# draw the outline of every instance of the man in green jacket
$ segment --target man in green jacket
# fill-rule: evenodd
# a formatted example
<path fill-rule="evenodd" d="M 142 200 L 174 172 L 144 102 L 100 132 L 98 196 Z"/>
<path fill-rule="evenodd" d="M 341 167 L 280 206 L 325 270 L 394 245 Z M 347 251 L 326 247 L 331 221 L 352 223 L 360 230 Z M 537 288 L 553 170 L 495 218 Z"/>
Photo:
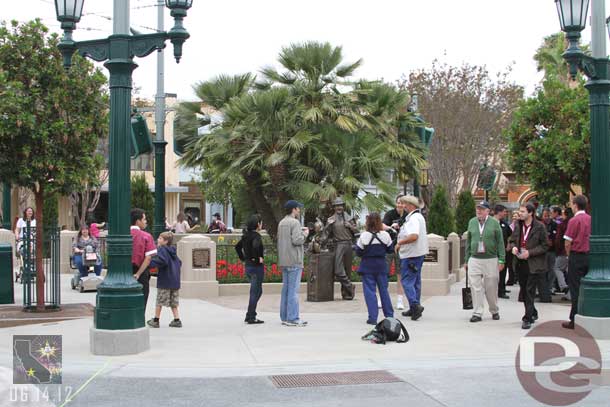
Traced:
<path fill-rule="evenodd" d="M 465 258 L 468 277 L 471 284 L 473 303 L 473 314 L 469 322 L 481 322 L 484 309 L 484 295 L 486 297 L 493 320 L 499 320 L 498 295 L 499 272 L 504 269 L 505 257 L 505 250 L 501 226 L 497 220 L 489 215 L 490 207 L 488 201 L 481 201 L 476 208 L 476 216 L 469 221 Z"/>

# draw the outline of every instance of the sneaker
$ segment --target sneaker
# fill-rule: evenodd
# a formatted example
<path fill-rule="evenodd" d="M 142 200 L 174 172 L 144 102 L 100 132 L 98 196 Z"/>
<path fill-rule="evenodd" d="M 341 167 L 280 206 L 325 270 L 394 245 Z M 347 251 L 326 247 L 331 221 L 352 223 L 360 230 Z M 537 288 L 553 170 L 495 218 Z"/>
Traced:
<path fill-rule="evenodd" d="M 500 320 L 500 316 L 499 313 L 494 313 L 496 314 L 492 314 L 492 319 L 495 320 Z"/>
<path fill-rule="evenodd" d="M 424 307 L 419 304 L 417 304 L 415 309 L 412 312 L 411 319 L 415 321 L 417 320 L 423 315 Z"/>
<path fill-rule="evenodd" d="M 412 310 L 410 309 L 401 313 L 403 315 L 401 316 L 410 317 L 412 316 Z"/>
<path fill-rule="evenodd" d="M 377 324 L 376 322 L 371 320 L 367 320 L 366 323 L 370 325 L 376 326 Z"/>
<path fill-rule="evenodd" d="M 475 315 L 473 315 L 470 320 L 471 323 L 481 322 L 482 320 L 481 316 Z"/>
<path fill-rule="evenodd" d="M 152 328 L 158 328 L 160 327 L 159 320 L 151 319 L 147 321 L 147 325 Z"/>
<path fill-rule="evenodd" d="M 182 327 L 182 323 L 180 319 L 176 320 L 174 319 L 171 323 L 170 321 L 169 327 L 181 328 Z"/>
<path fill-rule="evenodd" d="M 522 324 L 522 329 L 525 329 L 526 330 L 531 328 L 531 322 L 527 321 L 523 321 Z"/>
<path fill-rule="evenodd" d="M 261 320 L 254 318 L 256 319 L 249 320 L 245 320 L 245 323 L 248 324 L 262 324 L 265 322 Z"/>
<path fill-rule="evenodd" d="M 398 296 L 396 308 L 398 310 L 403 310 L 405 308 L 403 302 L 402 296 Z"/>
<path fill-rule="evenodd" d="M 292 327 L 303 327 L 307 326 L 307 322 L 305 321 L 298 320 L 296 321 L 286 321 L 284 325 Z"/>

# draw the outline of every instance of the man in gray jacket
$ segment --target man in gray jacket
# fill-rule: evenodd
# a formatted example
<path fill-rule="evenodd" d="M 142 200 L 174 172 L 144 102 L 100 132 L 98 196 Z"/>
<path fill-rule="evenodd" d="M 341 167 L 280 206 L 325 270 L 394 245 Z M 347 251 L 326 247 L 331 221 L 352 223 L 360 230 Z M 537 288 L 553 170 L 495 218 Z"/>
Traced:
<path fill-rule="evenodd" d="M 280 316 L 283 325 L 290 326 L 306 326 L 307 322 L 299 320 L 299 291 L 303 267 L 303 246 L 306 238 L 309 232 L 307 228 L 302 227 L 299 220 L 303 204 L 293 200 L 289 200 L 285 204 L 286 215 L 280 222 L 278 226 L 277 242 L 278 246 L 278 264 L 282 272 L 282 279 L 283 283 L 281 295 Z"/>

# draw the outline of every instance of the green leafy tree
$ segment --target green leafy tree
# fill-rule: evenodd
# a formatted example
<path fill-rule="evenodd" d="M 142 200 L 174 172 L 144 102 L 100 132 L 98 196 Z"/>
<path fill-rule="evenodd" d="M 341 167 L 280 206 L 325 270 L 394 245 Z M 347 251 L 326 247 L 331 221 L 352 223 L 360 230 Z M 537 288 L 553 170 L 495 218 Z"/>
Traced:
<path fill-rule="evenodd" d="M 38 20 L 21 24 L 15 21 L 0 24 L 0 181 L 31 189 L 35 196 L 38 231 L 37 236 L 37 309 L 44 310 L 44 289 L 42 245 L 45 221 L 43 211 L 45 197 L 55 194 L 66 195 L 80 187 L 82 180 L 96 164 L 95 152 L 99 141 L 106 131 L 105 113 L 107 109 L 105 94 L 106 77 L 89 62 L 79 57 L 74 58 L 72 69 L 68 72 L 63 68 L 61 55 L 57 47 L 58 41 L 57 35 L 48 35 L 48 29 Z"/>
<path fill-rule="evenodd" d="M 470 191 L 462 191 L 458 196 L 458 201 L 455 213 L 456 223 L 456 229 L 458 234 L 463 234 L 467 230 L 470 219 L 475 216 L 476 208 L 474 197 Z"/>
<path fill-rule="evenodd" d="M 148 221 L 147 230 L 151 230 L 154 217 L 154 195 L 149 187 L 144 174 L 137 174 L 132 176 L 131 181 L 131 208 L 138 208 L 144 210 Z"/>
<path fill-rule="evenodd" d="M 590 189 L 590 139 L 588 95 L 582 77 L 578 77 L 576 81 L 569 81 L 565 79 L 566 71 L 559 64 L 557 58 L 542 58 L 541 55 L 556 55 L 560 46 L 563 42 L 561 34 L 546 39 L 536 56 L 540 68 L 545 70 L 545 76 L 541 85 L 533 96 L 521 102 L 513 117 L 511 125 L 505 133 L 509 146 L 508 155 L 511 166 L 521 179 L 530 183 L 533 189 L 538 192 L 540 200 L 544 202 L 566 202 L 570 192 L 574 193 L 573 186 L 580 185 L 586 195 Z"/>
<path fill-rule="evenodd" d="M 450 207 L 447 192 L 444 186 L 440 185 L 436 187 L 433 195 L 428 213 L 428 223 L 427 221 L 428 232 L 436 234 L 440 236 L 447 237 L 455 228 L 455 223 L 454 216 Z"/>

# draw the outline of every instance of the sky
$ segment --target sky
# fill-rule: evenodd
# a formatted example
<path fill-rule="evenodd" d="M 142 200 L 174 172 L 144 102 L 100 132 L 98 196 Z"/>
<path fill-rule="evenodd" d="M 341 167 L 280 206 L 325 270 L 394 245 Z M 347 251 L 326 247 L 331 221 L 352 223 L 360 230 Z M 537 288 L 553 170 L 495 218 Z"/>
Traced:
<path fill-rule="evenodd" d="M 182 61 L 176 65 L 172 55 L 172 45 L 168 43 L 165 54 L 165 92 L 177 94 L 180 100 L 196 100 L 192 85 L 220 74 L 257 73 L 262 66 L 276 65 L 277 56 L 282 47 L 292 43 L 312 40 L 329 42 L 343 48 L 345 62 L 350 62 L 362 58 L 365 64 L 355 73 L 357 77 L 393 82 L 415 70 L 430 68 L 434 59 L 453 65 L 467 63 L 486 66 L 492 74 L 512 66 L 511 80 L 525 87 L 527 94 L 532 94 L 540 80 L 533 57 L 544 37 L 560 30 L 554 0 L 378 0 L 374 1 L 354 0 L 221 0 L 194 0 L 184 24 L 192 37 L 184 44 Z M 82 19 L 74 33 L 74 40 L 102 38 L 112 34 L 112 0 L 85 0 Z M 61 31 L 56 20 L 53 0 L 2 0 L 0 19 L 24 21 L 39 18 L 53 31 Z M 130 0 L 131 26 L 142 32 L 151 32 L 157 25 L 157 0 Z M 138 97 L 153 98 L 156 91 L 156 56 L 135 59 L 139 66 L 134 73 L 134 85 L 139 88 Z M 164 29 L 169 30 L 174 23 L 166 8 Z M 583 31 L 583 42 L 590 42 L 590 28 Z"/>

